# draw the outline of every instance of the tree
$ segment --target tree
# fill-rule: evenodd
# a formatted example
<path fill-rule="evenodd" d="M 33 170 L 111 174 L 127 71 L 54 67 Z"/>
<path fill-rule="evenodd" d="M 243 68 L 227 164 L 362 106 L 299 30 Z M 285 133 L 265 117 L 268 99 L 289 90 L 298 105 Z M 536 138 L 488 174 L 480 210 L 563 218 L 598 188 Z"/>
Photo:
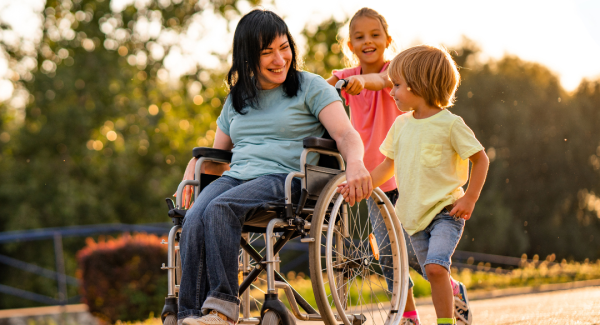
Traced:
<path fill-rule="evenodd" d="M 596 150 L 599 133 L 594 127 L 600 120 L 597 112 L 581 104 L 584 96 L 588 103 L 598 103 L 597 91 L 589 91 L 583 96 L 579 93 L 572 97 L 562 89 L 557 78 L 545 67 L 509 56 L 483 64 L 459 56 L 456 61 L 467 64 L 461 71 L 463 81 L 458 91 L 456 105 L 452 110 L 463 117 L 485 147 L 491 159 L 490 171 L 479 203 L 472 219 L 468 222 L 459 249 L 516 256 L 522 253 L 546 255 L 556 253 L 559 258 L 599 258 L 597 240 L 600 233 L 598 218 L 591 218 L 582 201 L 593 201 L 588 194 L 598 191 L 598 173 L 590 163 Z M 470 48 L 466 51 L 462 48 L 459 53 L 477 53 Z M 584 82 L 580 88 L 595 89 Z"/>
<path fill-rule="evenodd" d="M 302 34 L 306 39 L 306 50 L 304 58 L 304 70 L 320 75 L 326 78 L 330 78 L 332 70 L 343 69 L 344 67 L 342 57 L 342 47 L 338 40 L 338 33 L 343 24 L 332 19 L 319 24 L 316 29 L 309 28 L 305 28 Z"/>
<path fill-rule="evenodd" d="M 184 51 L 173 39 L 189 37 L 209 11 L 232 21 L 241 15 L 236 1 L 163 0 L 131 3 L 125 8 L 110 8 L 111 2 L 102 0 L 48 0 L 43 11 L 43 36 L 34 53 L 35 68 L 16 83 L 30 94 L 23 119 L 18 126 L 3 112 L 0 134 L 7 134 L 0 143 L 0 168 L 9 172 L 0 174 L 0 199 L 7 204 L 0 205 L 0 231 L 105 223 L 142 223 L 166 221 L 164 197 L 172 195 L 195 146 L 209 146 L 214 138 L 215 120 L 226 94 L 223 72 L 206 70 L 192 61 L 174 78 L 165 67 L 169 62 L 167 53 Z M 54 264 L 52 246 L 40 243 L 3 246 L 0 252 L 52 269 Z M 48 281 L 26 280 L 13 269 L 6 268 L 1 271 L 0 281 L 22 289 L 53 296 L 55 292 L 54 284 Z M 0 308 L 24 307 L 31 303 L 0 295 Z M 82 244 L 83 239 L 66 241 L 65 250 L 73 254 Z M 73 275 L 75 267 L 74 255 L 67 256 L 67 272 Z M 225 61 L 222 54 L 216 58 Z"/>

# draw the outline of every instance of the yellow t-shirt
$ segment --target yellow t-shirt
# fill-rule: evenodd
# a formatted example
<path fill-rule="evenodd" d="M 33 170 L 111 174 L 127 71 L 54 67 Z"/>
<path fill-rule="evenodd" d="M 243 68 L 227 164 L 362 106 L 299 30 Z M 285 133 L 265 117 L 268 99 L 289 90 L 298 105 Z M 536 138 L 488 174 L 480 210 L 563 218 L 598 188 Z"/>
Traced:
<path fill-rule="evenodd" d="M 444 109 L 440 112 L 428 118 L 422 119 L 415 119 L 412 112 L 398 116 L 379 149 L 386 156 L 394 160 L 394 169 L 399 195 L 395 211 L 408 234 L 411 235 L 426 228 L 437 214 L 447 205 L 452 204 L 465 194 L 462 186 L 468 181 L 469 163 L 468 158 L 474 154 L 484 149 L 477 139 L 472 131 L 464 122 L 462 118 Z"/>

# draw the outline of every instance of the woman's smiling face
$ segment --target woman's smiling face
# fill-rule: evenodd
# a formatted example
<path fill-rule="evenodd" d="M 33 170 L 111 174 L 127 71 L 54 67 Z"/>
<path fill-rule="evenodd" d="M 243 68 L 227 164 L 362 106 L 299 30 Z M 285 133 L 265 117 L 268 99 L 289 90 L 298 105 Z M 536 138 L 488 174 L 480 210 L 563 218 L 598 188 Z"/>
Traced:
<path fill-rule="evenodd" d="M 292 59 L 292 51 L 287 36 L 284 34 L 276 37 L 271 44 L 261 51 L 260 55 L 259 72 L 257 77 L 260 88 L 264 90 L 273 89 L 281 85 L 285 81 Z"/>

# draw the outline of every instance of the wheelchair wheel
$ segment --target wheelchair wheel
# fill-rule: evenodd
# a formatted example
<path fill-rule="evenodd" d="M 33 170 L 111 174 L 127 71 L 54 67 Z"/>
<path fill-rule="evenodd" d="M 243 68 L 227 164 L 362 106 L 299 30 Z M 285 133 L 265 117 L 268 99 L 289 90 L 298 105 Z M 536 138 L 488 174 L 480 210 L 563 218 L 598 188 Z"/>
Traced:
<path fill-rule="evenodd" d="M 279 325 L 281 322 L 280 318 L 275 312 L 271 311 L 267 311 L 264 315 L 261 321 L 261 325 Z"/>
<path fill-rule="evenodd" d="M 406 249 L 400 223 L 393 212 L 393 207 L 383 192 L 377 188 L 369 200 L 364 200 L 350 208 L 336 192 L 337 186 L 346 180 L 343 172 L 333 178 L 322 191 L 316 206 L 312 220 L 311 237 L 316 240 L 309 246 L 311 277 L 319 312 L 327 325 L 335 325 L 342 321 L 345 325 L 374 324 L 399 325 L 406 300 L 408 288 L 408 267 L 406 257 Z"/>
<path fill-rule="evenodd" d="M 170 315 L 166 317 L 163 323 L 165 325 L 176 325 L 177 323 L 177 319 L 175 315 Z"/>

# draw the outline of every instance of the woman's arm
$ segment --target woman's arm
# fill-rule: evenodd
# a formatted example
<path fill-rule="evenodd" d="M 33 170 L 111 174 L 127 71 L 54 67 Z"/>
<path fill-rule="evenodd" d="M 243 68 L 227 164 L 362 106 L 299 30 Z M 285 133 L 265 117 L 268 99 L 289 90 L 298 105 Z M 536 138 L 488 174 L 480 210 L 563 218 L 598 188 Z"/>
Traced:
<path fill-rule="evenodd" d="M 232 150 L 234 145 L 230 137 L 217 127 L 213 144 L 213 148 L 217 149 L 226 150 Z M 228 164 L 209 162 L 206 162 L 202 167 L 201 172 L 204 173 L 214 175 L 222 175 L 223 171 L 224 172 L 230 169 Z"/>
<path fill-rule="evenodd" d="M 214 141 L 213 148 L 224 150 L 230 150 L 234 147 L 231 138 L 227 135 L 218 127 L 217 128 Z M 216 163 L 208 161 L 201 166 L 201 172 L 206 174 L 217 175 L 222 175 L 223 172 L 229 170 L 229 165 L 222 163 Z M 184 173 L 183 180 L 189 180 L 194 179 L 195 166 L 198 159 L 194 157 L 189 162 Z M 182 196 L 182 200 L 183 204 L 186 209 L 190 207 L 190 203 L 193 192 L 193 186 L 185 186 Z"/>
<path fill-rule="evenodd" d="M 339 80 L 340 79 L 336 76 L 334 75 L 333 74 L 331 78 L 330 76 L 330 78 L 326 80 L 331 86 L 335 86 L 335 85 Z"/>
<path fill-rule="evenodd" d="M 319 120 L 325 127 L 331 136 L 335 141 L 342 156 L 346 162 L 346 176 L 350 191 L 348 202 L 352 205 L 357 201 L 359 201 L 370 196 L 373 189 L 369 173 L 363 164 L 364 146 L 358 133 L 352 126 L 340 101 L 336 101 L 323 108 L 319 115 Z"/>

